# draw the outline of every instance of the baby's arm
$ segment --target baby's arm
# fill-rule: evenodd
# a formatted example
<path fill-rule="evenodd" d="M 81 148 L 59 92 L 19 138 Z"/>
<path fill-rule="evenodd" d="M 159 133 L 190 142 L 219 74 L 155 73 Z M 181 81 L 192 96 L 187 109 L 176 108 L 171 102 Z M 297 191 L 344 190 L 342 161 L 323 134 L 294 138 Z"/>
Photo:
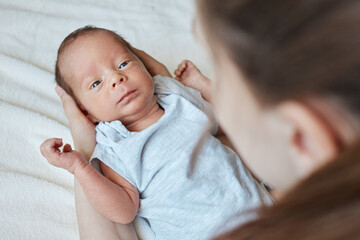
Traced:
<path fill-rule="evenodd" d="M 45 141 L 40 148 L 42 154 L 52 165 L 63 168 L 74 174 L 80 183 L 87 197 L 95 208 L 107 218 L 115 222 L 125 224 L 132 222 L 137 212 L 139 204 L 139 195 L 136 188 L 123 178 L 111 170 L 105 168 L 105 172 L 109 179 L 105 177 L 92 167 L 82 154 L 77 151 L 73 150 L 69 144 L 65 145 L 62 152 L 59 149 L 63 144 L 61 139 L 52 138 Z"/>
<path fill-rule="evenodd" d="M 183 60 L 178 66 L 178 68 L 174 71 L 175 77 L 176 75 L 175 79 L 179 81 L 186 86 L 197 90 L 201 93 L 202 97 L 207 101 L 211 103 L 211 84 L 210 80 L 203 75 L 200 71 L 191 61 L 187 60 Z M 218 125 L 218 130 L 215 136 L 219 136 L 224 134 L 224 133 L 220 125 Z"/>
<path fill-rule="evenodd" d="M 203 75 L 199 70 L 191 61 L 187 60 L 183 60 L 178 66 L 178 68 L 174 71 L 175 77 L 176 75 L 175 79 L 179 81 L 185 85 L 185 86 L 198 90 L 206 101 L 211 102 L 211 84 L 210 80 Z"/>
<path fill-rule="evenodd" d="M 82 187 L 76 177 L 74 177 L 75 204 L 76 208 L 77 220 L 79 231 L 80 239 L 93 240 L 103 239 L 110 240 L 138 240 L 136 233 L 132 224 L 118 224 L 111 221 L 98 212 L 90 202 L 84 192 Z M 91 156 L 96 144 L 95 130 L 95 126 L 79 108 L 73 98 L 67 94 L 64 90 L 57 86 L 56 90 L 62 102 L 65 113 L 69 121 L 71 133 L 73 138 L 75 149 L 82 153 L 87 161 Z"/>

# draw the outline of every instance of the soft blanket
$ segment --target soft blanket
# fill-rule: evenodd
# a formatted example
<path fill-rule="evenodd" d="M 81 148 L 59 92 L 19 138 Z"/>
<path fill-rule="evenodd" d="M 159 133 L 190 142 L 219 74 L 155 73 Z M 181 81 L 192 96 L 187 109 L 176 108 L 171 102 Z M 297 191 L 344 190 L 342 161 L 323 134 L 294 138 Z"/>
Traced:
<path fill-rule="evenodd" d="M 64 37 L 75 29 L 89 24 L 117 31 L 136 47 L 144 50 L 165 64 L 172 72 L 182 59 L 189 58 L 194 62 L 207 74 L 209 65 L 201 48 L 194 39 L 192 25 L 194 10 L 193 0 L 107 0 L 103 1 L 87 0 L 36 0 L 32 1 L 20 0 L 0 0 L 0 137 L 0 239 L 79 239 L 78 234 L 74 203 L 73 176 L 64 170 L 53 167 L 40 155 L 39 146 L 46 138 L 61 137 L 67 142 L 72 143 L 67 121 L 58 98 L 54 90 L 55 84 L 53 73 L 57 49 Z M 147 231 L 146 222 L 135 222 L 139 235 L 146 237 Z"/>

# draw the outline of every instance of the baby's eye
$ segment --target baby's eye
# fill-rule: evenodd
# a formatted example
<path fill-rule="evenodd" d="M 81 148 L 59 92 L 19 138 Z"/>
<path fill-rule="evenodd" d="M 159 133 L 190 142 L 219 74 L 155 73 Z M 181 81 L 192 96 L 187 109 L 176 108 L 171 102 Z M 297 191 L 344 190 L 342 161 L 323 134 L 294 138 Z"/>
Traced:
<path fill-rule="evenodd" d="M 91 89 L 96 87 L 102 82 L 100 81 L 96 81 L 91 85 Z"/>
<path fill-rule="evenodd" d="M 125 67 L 128 63 L 129 62 L 123 62 L 123 63 L 119 65 L 119 69 L 121 69 Z"/>

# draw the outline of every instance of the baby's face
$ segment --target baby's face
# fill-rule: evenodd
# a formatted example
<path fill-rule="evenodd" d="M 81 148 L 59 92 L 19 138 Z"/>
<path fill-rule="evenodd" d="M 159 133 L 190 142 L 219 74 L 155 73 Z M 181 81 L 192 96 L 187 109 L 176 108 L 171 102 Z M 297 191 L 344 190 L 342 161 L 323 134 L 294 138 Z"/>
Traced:
<path fill-rule="evenodd" d="M 153 105 L 154 97 L 154 90 L 153 79 L 137 56 L 135 55 L 108 33 L 103 31 L 87 34 L 79 37 L 65 49 L 59 60 L 59 65 L 61 73 L 69 86 L 83 107 L 94 121 L 109 121 L 120 120 L 125 124 L 129 124 L 133 121 L 139 118 L 148 107 Z"/>

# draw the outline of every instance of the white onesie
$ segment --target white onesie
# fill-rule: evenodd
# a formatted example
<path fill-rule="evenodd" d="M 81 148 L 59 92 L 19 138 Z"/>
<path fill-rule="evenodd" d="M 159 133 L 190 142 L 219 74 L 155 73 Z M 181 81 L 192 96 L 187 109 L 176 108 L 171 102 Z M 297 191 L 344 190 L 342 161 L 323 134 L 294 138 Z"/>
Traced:
<path fill-rule="evenodd" d="M 91 159 L 99 159 L 123 177 L 138 189 L 140 196 L 140 207 L 137 214 L 141 217 L 147 219 L 157 239 L 193 239 L 208 239 L 214 233 L 218 233 L 224 230 L 223 226 L 233 215 L 262 205 L 272 203 L 271 198 L 263 187 L 258 184 L 244 166 L 234 151 L 220 143 L 218 139 L 213 136 L 217 127 L 212 115 L 211 106 L 203 99 L 198 91 L 184 86 L 173 78 L 154 76 L 155 93 L 158 103 L 166 112 L 157 122 L 140 132 L 129 132 L 120 121 L 100 122 L 96 128 L 97 145 Z M 198 154 L 193 154 L 201 138 L 205 140 Z"/>

